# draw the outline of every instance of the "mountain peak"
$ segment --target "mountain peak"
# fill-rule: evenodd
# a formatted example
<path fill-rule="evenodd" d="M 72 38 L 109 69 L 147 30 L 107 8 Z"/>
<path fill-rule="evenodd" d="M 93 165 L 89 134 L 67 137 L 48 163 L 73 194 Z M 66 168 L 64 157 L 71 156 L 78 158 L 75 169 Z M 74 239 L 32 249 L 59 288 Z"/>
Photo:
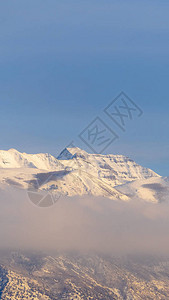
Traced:
<path fill-rule="evenodd" d="M 15 183 L 20 186 L 27 188 L 27 183 L 32 181 L 33 182 L 39 178 L 39 182 L 41 182 L 41 188 L 45 190 L 48 189 L 55 193 L 56 191 L 62 194 L 71 196 L 88 194 L 98 196 L 104 196 L 116 199 L 127 200 L 128 186 L 124 187 L 124 194 L 122 190 L 117 190 L 118 186 L 124 185 L 130 182 L 141 180 L 143 187 L 139 190 L 143 198 L 146 186 L 146 181 L 145 180 L 156 177 L 157 178 L 149 182 L 149 188 L 153 187 L 152 182 L 159 183 L 158 180 L 159 175 L 152 171 L 137 164 L 137 163 L 126 157 L 121 155 L 112 155 L 90 154 L 77 147 L 71 147 L 69 146 L 63 150 L 57 158 L 47 153 L 31 154 L 21 153 L 15 149 L 11 149 L 7 151 L 0 150 L 0 166 L 1 170 L 0 179 L 0 183 L 4 183 L 11 184 Z M 129 186 L 132 193 L 137 189 L 137 185 Z M 43 184 L 43 178 L 47 178 L 47 182 Z M 146 193 L 144 197 L 148 197 Z M 154 199 L 152 196 L 150 200 Z M 158 186 L 156 183 L 155 188 Z"/>
<path fill-rule="evenodd" d="M 62 151 L 61 152 L 57 158 L 57 159 L 62 160 L 68 160 L 72 159 L 76 157 L 84 157 L 85 155 L 85 158 L 88 154 L 88 153 L 81 149 L 77 147 L 71 146 L 73 147 L 67 147 Z"/>

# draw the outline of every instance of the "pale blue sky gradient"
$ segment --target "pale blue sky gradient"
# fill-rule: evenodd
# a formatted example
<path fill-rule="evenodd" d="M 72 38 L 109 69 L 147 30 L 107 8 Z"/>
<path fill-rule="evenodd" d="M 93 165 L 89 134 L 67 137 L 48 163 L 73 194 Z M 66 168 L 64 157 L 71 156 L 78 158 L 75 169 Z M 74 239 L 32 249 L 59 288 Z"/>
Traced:
<path fill-rule="evenodd" d="M 71 140 L 75 140 L 80 131 L 98 115 L 102 117 L 105 106 L 123 90 L 141 107 L 144 113 L 141 118 L 132 122 L 127 128 L 126 133 L 120 134 L 120 139 L 106 150 L 106 153 L 116 153 L 128 155 L 140 163 L 153 169 L 162 175 L 169 175 L 169 116 L 169 93 L 168 89 L 169 81 L 169 1 L 129 1 L 113 0 L 74 1 L 68 0 L 30 1 L 5 1 L 0 3 L 0 145 L 0 149 L 6 149 L 13 148 L 30 153 L 47 152 L 57 155 Z M 86 146 L 78 144 L 88 151 Z"/>

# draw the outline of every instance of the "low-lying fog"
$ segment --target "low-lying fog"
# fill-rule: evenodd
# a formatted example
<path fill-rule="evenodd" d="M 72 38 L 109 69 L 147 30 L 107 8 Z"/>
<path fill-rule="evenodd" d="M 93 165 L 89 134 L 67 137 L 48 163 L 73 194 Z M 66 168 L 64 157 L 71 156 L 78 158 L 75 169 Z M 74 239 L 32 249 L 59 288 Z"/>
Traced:
<path fill-rule="evenodd" d="M 92 250 L 115 254 L 139 253 L 142 252 L 148 254 L 167 254 L 169 250 L 169 203 L 154 204 L 138 201 L 125 202 L 119 201 L 119 202 L 104 198 L 84 197 L 68 198 L 70 197 L 61 197 L 56 204 L 48 208 L 39 208 L 32 204 L 25 190 L 21 190 L 10 187 L 6 190 L 0 189 L 0 244 L 1 248 L 11 247 L 21 249 L 30 249 L 46 251 L 49 250 Z"/>

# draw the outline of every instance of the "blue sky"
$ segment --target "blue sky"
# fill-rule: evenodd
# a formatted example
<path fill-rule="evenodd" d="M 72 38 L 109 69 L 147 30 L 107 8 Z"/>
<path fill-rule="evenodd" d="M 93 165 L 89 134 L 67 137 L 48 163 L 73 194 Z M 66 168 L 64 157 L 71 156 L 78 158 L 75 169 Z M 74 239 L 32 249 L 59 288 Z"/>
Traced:
<path fill-rule="evenodd" d="M 27 1 L 5 1 L 0 3 L 0 130 L 1 142 L 0 149 L 14 148 L 28 153 L 47 152 L 56 155 L 73 139 L 78 145 L 88 151 L 87 147 L 78 141 L 77 135 L 98 115 L 111 126 L 110 120 L 106 119 L 103 110 L 122 90 L 138 104 L 144 112 L 141 118 L 133 120 L 128 126 L 125 133 L 122 133 L 116 128 L 120 138 L 106 149 L 105 153 L 118 153 L 127 155 L 134 159 L 138 162 L 153 169 L 163 175 L 169 175 L 168 167 L 169 157 L 169 141 L 168 137 L 169 127 L 168 113 L 169 109 L 168 87 L 169 75 L 169 20 L 168 16 L 169 6 L 169 1 L 131 1 L 111 0 L 75 1 L 71 0 Z"/>

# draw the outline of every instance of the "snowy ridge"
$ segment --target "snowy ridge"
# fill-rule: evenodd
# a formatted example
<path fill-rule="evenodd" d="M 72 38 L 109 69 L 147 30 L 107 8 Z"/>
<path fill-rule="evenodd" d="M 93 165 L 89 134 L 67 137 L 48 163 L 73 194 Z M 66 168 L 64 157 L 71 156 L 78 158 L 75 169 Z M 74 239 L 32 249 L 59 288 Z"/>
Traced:
<path fill-rule="evenodd" d="M 168 202 L 169 198 L 169 178 L 165 177 L 150 177 L 150 178 L 133 181 L 132 182 L 117 186 L 115 188 L 119 191 L 130 197 L 137 199 L 141 199 L 145 201 L 157 203 L 158 202 L 163 202 L 167 200 Z"/>
<path fill-rule="evenodd" d="M 64 195 L 72 196 L 79 195 L 84 195 L 105 196 L 116 200 L 118 199 L 128 201 L 131 195 L 142 197 L 145 201 L 147 196 L 149 201 L 156 202 L 156 193 L 152 195 L 152 185 L 147 186 L 147 190 L 142 184 L 146 186 L 146 182 L 154 183 L 158 183 L 161 177 L 153 171 L 147 168 L 141 166 L 129 158 L 122 155 L 106 155 L 90 154 L 81 149 L 76 147 L 65 148 L 57 158 L 49 154 L 31 154 L 21 153 L 14 149 L 6 151 L 0 150 L 0 166 L 1 170 L 0 175 L 0 183 L 17 186 L 26 189 L 31 183 L 33 186 L 38 179 L 40 189 L 45 190 L 49 190 L 54 193 L 58 192 Z"/>
<path fill-rule="evenodd" d="M 35 154 L 31 154 L 21 153 L 18 151 L 14 149 L 7 150 L 9 151 L 0 150 L 0 168 L 34 168 L 46 170 L 54 170 L 63 168 L 63 165 L 53 156 L 49 154 L 45 153 Z"/>
<path fill-rule="evenodd" d="M 90 154 L 78 148 L 65 148 L 57 158 L 66 166 L 71 166 L 75 169 L 83 170 L 101 179 L 103 179 L 109 182 L 110 181 L 114 186 L 125 182 L 140 179 L 159 176 L 158 174 L 151 170 L 143 167 L 139 165 L 129 158 L 125 156 L 121 155 L 108 155 L 94 154 Z"/>

